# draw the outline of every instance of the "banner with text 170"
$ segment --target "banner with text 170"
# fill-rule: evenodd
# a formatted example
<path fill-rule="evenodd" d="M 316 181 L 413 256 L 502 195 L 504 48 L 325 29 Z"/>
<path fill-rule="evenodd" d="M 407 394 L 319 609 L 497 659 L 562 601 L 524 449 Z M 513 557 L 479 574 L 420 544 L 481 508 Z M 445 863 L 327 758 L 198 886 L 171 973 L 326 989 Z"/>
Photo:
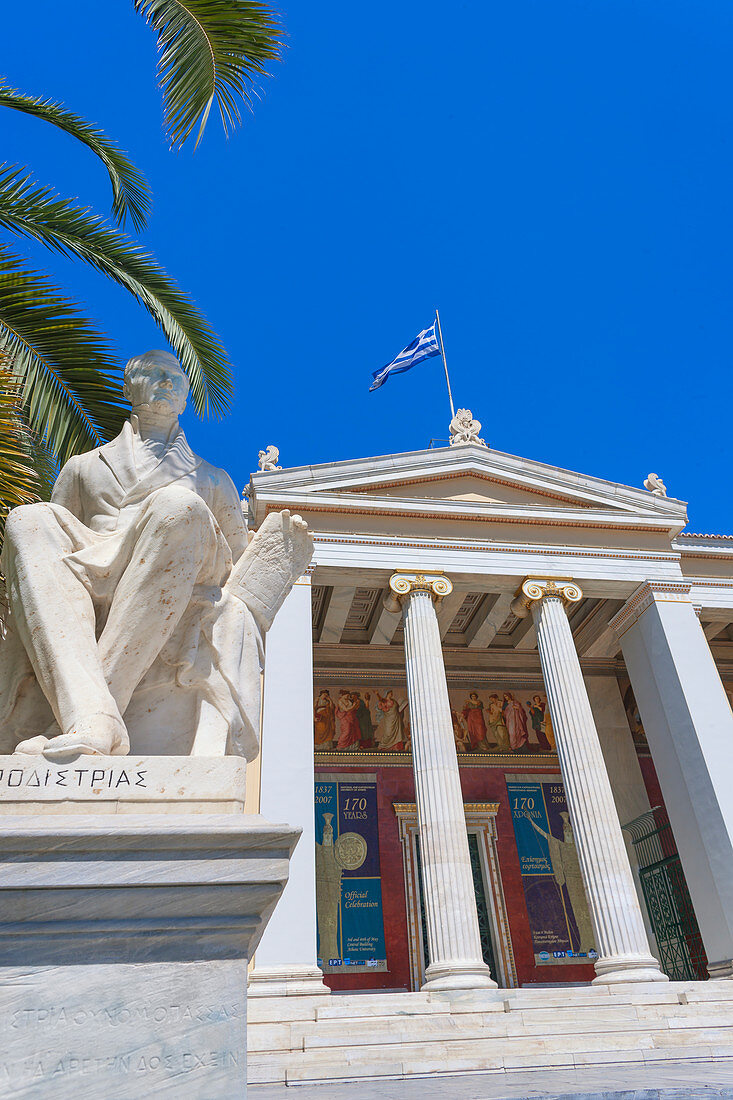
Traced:
<path fill-rule="evenodd" d="M 527 781 L 507 783 L 515 835 L 536 963 L 544 964 L 576 962 L 587 963 L 595 960 L 594 937 L 583 881 L 562 780 Z"/>
<path fill-rule="evenodd" d="M 318 964 L 325 973 L 383 971 L 387 969 L 383 916 L 379 849 L 376 782 L 356 782 L 349 778 L 347 782 L 335 776 L 327 781 L 317 780 L 315 784 L 316 880 L 318 939 Z"/>

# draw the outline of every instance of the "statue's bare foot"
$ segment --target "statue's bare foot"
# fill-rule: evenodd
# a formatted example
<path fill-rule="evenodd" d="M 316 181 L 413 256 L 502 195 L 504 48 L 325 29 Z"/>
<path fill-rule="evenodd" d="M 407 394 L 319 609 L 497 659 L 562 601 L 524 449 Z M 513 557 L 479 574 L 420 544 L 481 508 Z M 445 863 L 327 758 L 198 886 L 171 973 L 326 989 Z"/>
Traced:
<path fill-rule="evenodd" d="M 44 749 L 48 742 L 48 738 L 43 735 L 38 735 L 19 743 L 14 750 L 14 754 L 34 755 L 38 755 L 42 754 Z"/>
<path fill-rule="evenodd" d="M 47 740 L 42 750 L 44 756 L 50 760 L 62 759 L 79 755 L 128 755 L 130 747 L 128 735 L 123 722 L 108 715 L 94 715 L 79 722 L 74 730 Z"/>

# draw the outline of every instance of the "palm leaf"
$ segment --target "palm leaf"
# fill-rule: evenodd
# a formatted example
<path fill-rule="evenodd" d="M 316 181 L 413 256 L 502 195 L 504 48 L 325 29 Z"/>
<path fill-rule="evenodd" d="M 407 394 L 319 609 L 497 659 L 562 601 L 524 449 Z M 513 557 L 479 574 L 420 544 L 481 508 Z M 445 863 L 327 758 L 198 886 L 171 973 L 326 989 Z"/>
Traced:
<path fill-rule="evenodd" d="M 198 122 L 199 128 L 196 146 L 201 138 L 212 104 L 217 102 L 225 132 L 239 124 L 241 102 L 250 107 L 256 79 L 269 75 L 267 64 L 279 58 L 283 33 L 281 24 L 273 10 L 256 0 L 139 0 L 133 0 L 134 8 L 156 32 L 160 56 L 157 70 L 159 85 L 163 89 L 165 126 L 172 145 L 181 148 Z"/>
<path fill-rule="evenodd" d="M 39 498 L 42 486 L 34 454 L 33 438 L 24 421 L 21 407 L 22 385 L 13 373 L 4 357 L 0 355 L 0 540 L 8 512 L 15 506 L 32 502 Z"/>
<path fill-rule="evenodd" d="M 113 191 L 113 211 L 116 221 L 123 225 L 128 214 L 136 230 L 141 231 L 146 224 L 151 202 L 150 190 L 145 179 L 132 164 L 124 152 L 100 130 L 78 116 L 66 110 L 60 103 L 23 94 L 9 87 L 0 78 L 0 107 L 6 107 L 33 116 L 53 125 L 84 144 L 101 160 L 108 172 Z"/>
<path fill-rule="evenodd" d="M 87 209 L 78 207 L 44 187 L 35 186 L 30 176 L 13 167 L 0 165 L 0 224 L 13 233 L 40 241 L 54 252 L 79 257 L 127 289 L 147 310 L 167 337 L 190 381 L 192 403 L 200 416 L 210 411 L 221 416 L 228 408 L 232 387 L 231 370 L 225 353 L 218 340 L 191 300 L 185 296 L 155 260 L 140 245 Z"/>
<path fill-rule="evenodd" d="M 100 445 L 119 431 L 127 411 L 118 364 L 111 348 L 61 291 L 36 272 L 24 269 L 23 262 L 0 244 L 0 345 L 7 363 L 22 386 L 22 405 L 30 427 L 39 439 L 43 440 L 56 461 L 62 465 L 73 455 Z"/>

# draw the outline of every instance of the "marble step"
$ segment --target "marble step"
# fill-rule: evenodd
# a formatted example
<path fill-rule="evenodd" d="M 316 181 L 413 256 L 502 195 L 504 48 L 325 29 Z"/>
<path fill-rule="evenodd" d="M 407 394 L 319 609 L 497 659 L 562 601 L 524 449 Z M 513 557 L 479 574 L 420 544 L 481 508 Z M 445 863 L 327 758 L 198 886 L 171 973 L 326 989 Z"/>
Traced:
<path fill-rule="evenodd" d="M 247 1014 L 251 1023 L 341 1018 L 355 1019 L 389 1015 L 396 1013 L 412 1015 L 447 1014 L 458 1015 L 476 1012 L 526 1011 L 544 1008 L 567 1008 L 569 1000 L 580 1012 L 586 1007 L 596 1008 L 602 1004 L 662 1005 L 679 1003 L 680 998 L 688 1003 L 712 1001 L 733 1002 L 733 980 L 703 983 L 656 983 L 603 987 L 590 986 L 567 989 L 535 989 L 530 987 L 480 992 L 449 1001 L 437 994 L 415 993 L 382 994 L 384 993 L 250 998 Z"/>
<path fill-rule="evenodd" d="M 355 1018 L 394 1013 L 421 1014 L 436 1012 L 450 1012 L 450 1005 L 446 1002 L 436 1005 L 430 998 L 430 994 L 417 993 L 329 995 L 273 997 L 260 996 L 248 999 L 248 1023 L 312 1020 L 318 1018 Z"/>
<path fill-rule="evenodd" d="M 733 1006 L 701 1003 L 696 1005 L 650 1006 L 611 1005 L 578 1011 L 576 1007 L 562 1011 L 544 1009 L 507 1013 L 476 1013 L 456 1017 L 450 1014 L 415 1016 L 377 1016 L 350 1020 L 330 1018 L 292 1023 L 262 1023 L 249 1026 L 249 1049 L 261 1053 L 344 1046 L 344 1027 L 348 1026 L 348 1044 L 352 1046 L 381 1044 L 386 1046 L 419 1041 L 460 1038 L 468 1039 L 588 1034 L 619 1030 L 632 1030 L 637 1033 L 708 1028 L 724 1033 L 733 1027 Z"/>
<path fill-rule="evenodd" d="M 385 1015 L 385 997 L 370 999 L 366 1004 L 350 998 L 346 1004 L 346 998 L 334 998 L 330 1004 L 316 1008 L 316 1019 L 320 1021 L 331 1020 L 345 1020 L 367 1019 Z M 393 1016 L 424 1016 L 451 1015 L 452 1007 L 449 1001 L 429 1000 L 427 996 L 423 998 L 418 994 L 389 995 L 388 1015 Z M 504 1011 L 502 1004 L 487 1005 L 487 1011 Z M 411 1000 L 413 996 L 421 999 Z M 475 1005 L 471 1011 L 476 1011 Z"/>
<path fill-rule="evenodd" d="M 362 1066 L 371 1067 L 381 1075 L 381 1065 L 400 1063 L 403 1073 L 434 1072 L 443 1067 L 452 1072 L 467 1072 L 473 1069 L 503 1068 L 506 1058 L 530 1056 L 536 1066 L 546 1064 L 548 1056 L 564 1058 L 572 1062 L 576 1055 L 615 1058 L 621 1051 L 642 1060 L 644 1052 L 671 1050 L 677 1058 L 686 1050 L 705 1048 L 709 1052 L 714 1048 L 727 1057 L 733 1057 L 733 1029 L 713 1028 L 641 1031 L 637 1029 L 609 1030 L 596 1033 L 535 1036 L 522 1035 L 489 1037 L 458 1034 L 420 1040 L 354 1044 L 351 1035 L 344 1036 L 340 1046 L 333 1047 L 315 1043 L 305 1049 L 275 1056 L 250 1051 L 250 1065 L 278 1065 L 295 1079 L 318 1080 L 322 1071 L 329 1080 L 335 1071 L 342 1077 L 353 1076 Z"/>
<path fill-rule="evenodd" d="M 411 1050 L 395 1055 L 374 1048 L 368 1057 L 343 1051 L 339 1057 L 323 1052 L 289 1060 L 287 1065 L 278 1068 L 254 1058 L 248 1062 L 249 1079 L 252 1084 L 282 1081 L 294 1084 L 357 1080 L 361 1078 L 395 1078 L 472 1073 L 502 1073 L 507 1071 L 599 1065 L 630 1064 L 663 1064 L 668 1061 L 700 1062 L 708 1064 L 714 1059 L 716 1064 L 733 1066 L 733 1045 L 695 1044 L 673 1050 L 653 1047 L 642 1049 L 632 1043 L 625 1047 L 601 1048 L 593 1050 L 527 1050 L 526 1046 L 513 1050 L 482 1050 L 474 1042 L 459 1050 L 447 1051 L 437 1043 L 419 1052 Z"/>

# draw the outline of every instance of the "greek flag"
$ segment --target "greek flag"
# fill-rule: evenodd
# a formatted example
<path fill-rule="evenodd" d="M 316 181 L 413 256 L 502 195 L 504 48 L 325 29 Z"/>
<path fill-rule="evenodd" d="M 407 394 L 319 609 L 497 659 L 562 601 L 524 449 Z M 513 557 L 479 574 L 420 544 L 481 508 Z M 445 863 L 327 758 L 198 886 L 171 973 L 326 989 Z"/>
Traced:
<path fill-rule="evenodd" d="M 369 388 L 371 392 L 384 384 L 390 375 L 404 372 L 427 359 L 440 354 L 441 350 L 436 332 L 436 321 L 432 326 L 420 332 L 418 336 L 391 362 L 379 370 L 373 373 L 373 382 Z"/>

